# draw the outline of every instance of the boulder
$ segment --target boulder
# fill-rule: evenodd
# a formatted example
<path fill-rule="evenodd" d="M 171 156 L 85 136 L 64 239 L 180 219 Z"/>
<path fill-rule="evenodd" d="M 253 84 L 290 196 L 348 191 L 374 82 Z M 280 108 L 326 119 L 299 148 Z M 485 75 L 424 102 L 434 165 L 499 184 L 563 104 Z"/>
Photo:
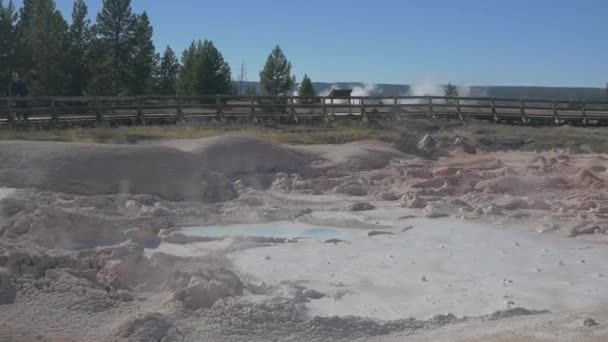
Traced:
<path fill-rule="evenodd" d="M 518 177 L 508 176 L 504 176 L 480 182 L 475 185 L 475 190 L 482 191 L 486 193 L 499 194 L 522 195 L 535 192 L 535 186 L 531 183 L 523 179 Z"/>
<path fill-rule="evenodd" d="M 339 193 L 352 196 L 366 196 L 368 193 L 368 187 L 365 185 L 361 184 L 357 182 L 349 182 L 342 184 L 338 185 L 335 189 L 336 192 Z"/>
<path fill-rule="evenodd" d="M 500 208 L 497 206 L 493 204 L 483 208 L 483 213 L 487 215 L 501 215 L 503 214 Z"/>
<path fill-rule="evenodd" d="M 528 202 L 529 206 L 530 209 L 539 210 L 550 210 L 551 208 L 551 206 L 546 202 L 542 200 L 538 199 L 533 199 Z"/>
<path fill-rule="evenodd" d="M 385 201 L 396 201 L 400 198 L 397 195 L 391 192 L 385 192 L 387 193 L 382 193 L 380 196 L 381 199 Z"/>
<path fill-rule="evenodd" d="M 439 144 L 437 140 L 433 138 L 430 134 L 426 134 L 416 145 L 418 149 L 419 150 L 426 153 L 432 153 L 435 151 Z"/>
<path fill-rule="evenodd" d="M 415 195 L 409 196 L 407 195 L 402 198 L 402 201 L 401 206 L 407 208 L 412 208 L 421 209 L 427 206 L 427 201 L 423 198 L 417 195 Z"/>
<path fill-rule="evenodd" d="M 510 211 L 524 209 L 529 209 L 529 203 L 525 199 L 514 197 L 503 197 L 498 199 L 495 203 L 500 209 Z"/>
<path fill-rule="evenodd" d="M 375 209 L 375 206 L 371 204 L 368 202 L 356 202 L 358 203 L 354 203 L 347 205 L 346 210 L 351 211 L 366 211 Z"/>
<path fill-rule="evenodd" d="M 188 286 L 179 290 L 174 293 L 174 299 L 183 302 L 186 308 L 193 310 L 197 310 L 201 308 L 209 308 L 220 299 L 232 296 L 243 295 L 243 284 L 235 274 L 230 271 L 223 269 L 218 269 L 198 275 L 192 276 Z"/>

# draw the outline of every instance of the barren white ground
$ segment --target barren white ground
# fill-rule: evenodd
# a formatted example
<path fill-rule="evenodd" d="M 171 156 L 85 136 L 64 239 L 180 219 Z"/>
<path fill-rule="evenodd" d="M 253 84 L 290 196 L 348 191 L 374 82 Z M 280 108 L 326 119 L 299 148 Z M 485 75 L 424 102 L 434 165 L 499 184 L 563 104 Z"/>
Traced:
<path fill-rule="evenodd" d="M 411 212 L 406 209 L 390 208 L 359 213 L 317 212 L 312 215 L 322 218 L 356 219 L 391 227 L 395 235 L 380 235 L 368 238 L 368 230 L 338 228 L 339 238 L 349 242 L 342 244 L 327 244 L 320 240 L 309 239 L 293 244 L 284 244 L 238 251 L 229 255 L 234 264 L 243 271 L 268 284 L 277 284 L 283 281 L 297 282 L 305 286 L 326 293 L 327 297 L 313 301 L 307 305 L 310 314 L 319 316 L 350 315 L 389 320 L 411 317 L 426 319 L 438 313 L 450 312 L 460 316 L 477 316 L 514 306 L 559 312 L 608 302 L 608 270 L 604 261 L 608 259 L 608 250 L 598 245 L 551 235 L 543 235 L 518 227 L 510 227 L 453 219 L 398 219 Z M 205 250 L 220 242 L 201 243 L 201 250 Z M 414 228 L 402 232 L 407 225 Z"/>

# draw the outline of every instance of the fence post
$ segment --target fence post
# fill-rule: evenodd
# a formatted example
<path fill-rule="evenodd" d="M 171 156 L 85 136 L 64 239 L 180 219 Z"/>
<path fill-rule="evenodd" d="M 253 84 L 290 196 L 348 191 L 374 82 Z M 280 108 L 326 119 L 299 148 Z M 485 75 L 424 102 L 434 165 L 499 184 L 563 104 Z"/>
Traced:
<path fill-rule="evenodd" d="M 137 97 L 136 95 L 137 111 L 137 124 L 139 125 L 143 125 L 144 123 L 144 119 L 142 107 L 142 98 L 138 95 Z"/>
<path fill-rule="evenodd" d="M 183 121 L 183 112 L 182 108 L 181 99 L 180 97 L 176 95 L 175 97 L 176 105 L 176 123 L 179 123 Z"/>
<path fill-rule="evenodd" d="M 96 112 L 96 119 L 99 123 L 103 122 L 103 105 L 101 101 L 100 101 L 98 97 L 95 97 L 94 100 L 94 104 Z"/>
<path fill-rule="evenodd" d="M 15 123 L 15 113 L 13 110 L 13 102 L 11 97 L 7 98 L 7 118 L 9 126 L 14 127 Z"/>
<path fill-rule="evenodd" d="M 297 125 L 298 121 L 298 116 L 297 118 L 295 107 L 294 108 L 295 101 L 293 97 L 290 97 L 289 101 L 291 114 L 292 115 L 292 119 Z"/>
<path fill-rule="evenodd" d="M 495 102 L 494 98 L 491 98 L 491 112 L 492 118 L 494 122 L 498 122 L 499 120 L 496 109 Z"/>
<path fill-rule="evenodd" d="M 397 96 L 395 96 L 393 101 L 394 106 L 391 110 L 396 120 L 401 120 L 401 107 L 397 107 L 399 104 Z"/>
<path fill-rule="evenodd" d="M 586 105 L 584 101 L 581 102 L 582 122 L 585 127 L 588 124 L 586 112 Z"/>
<path fill-rule="evenodd" d="M 557 109 L 557 105 L 555 99 L 552 104 L 553 106 L 553 118 L 556 125 L 559 125 L 560 121 Z"/>
<path fill-rule="evenodd" d="M 457 114 L 460 121 L 464 121 L 462 114 L 461 106 L 460 102 L 460 98 L 458 97 L 456 98 L 457 110 Z"/>
<path fill-rule="evenodd" d="M 326 104 L 326 98 L 324 97 L 321 98 L 322 104 L 323 117 L 324 121 L 328 122 L 329 120 Z"/>
<path fill-rule="evenodd" d="M 365 108 L 365 103 L 363 98 L 361 98 L 360 101 L 360 106 L 361 116 L 363 121 L 366 122 L 368 121 L 368 117 Z"/>
<path fill-rule="evenodd" d="M 216 110 L 217 108 L 216 119 L 219 121 L 223 121 L 223 107 L 221 103 L 220 95 L 216 95 Z"/>
<path fill-rule="evenodd" d="M 56 108 L 56 102 L 54 98 L 52 98 L 51 101 L 51 122 L 56 125 L 60 124 L 59 123 L 59 116 L 57 115 Z"/>
<path fill-rule="evenodd" d="M 430 96 L 428 99 L 428 114 L 432 119 L 436 119 L 436 117 L 434 113 L 433 108 L 432 98 Z"/>
<path fill-rule="evenodd" d="M 331 112 L 332 117 L 335 119 L 334 104 L 334 99 L 333 96 L 330 100 Z"/>
<path fill-rule="evenodd" d="M 523 99 L 520 99 L 520 112 L 522 123 L 525 124 L 528 122 L 526 115 L 524 101 Z"/>
<path fill-rule="evenodd" d="M 252 121 L 253 122 L 257 122 L 257 119 L 255 115 L 255 110 L 254 97 L 252 96 L 250 96 L 250 118 Z"/>

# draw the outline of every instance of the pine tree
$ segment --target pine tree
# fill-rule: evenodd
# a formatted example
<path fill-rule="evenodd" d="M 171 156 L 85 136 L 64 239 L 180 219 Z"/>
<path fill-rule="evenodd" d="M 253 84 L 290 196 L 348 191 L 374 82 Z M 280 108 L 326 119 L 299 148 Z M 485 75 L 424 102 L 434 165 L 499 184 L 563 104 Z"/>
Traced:
<path fill-rule="evenodd" d="M 139 95 L 151 93 L 153 86 L 153 72 L 155 64 L 155 48 L 152 40 L 153 36 L 153 30 L 146 12 L 144 12 L 140 15 L 136 16 L 130 63 L 131 79 L 128 85 L 130 94 Z"/>
<path fill-rule="evenodd" d="M 306 104 L 310 104 L 314 102 L 314 99 L 311 98 L 316 96 L 316 94 L 311 79 L 305 74 L 299 87 L 298 91 L 298 95 L 301 97 L 306 97 L 300 99 L 300 103 Z"/>
<path fill-rule="evenodd" d="M 72 23 L 69 28 L 68 37 L 68 55 L 66 68 L 68 85 L 67 88 L 67 94 L 74 96 L 80 96 L 84 94 L 91 76 L 89 58 L 91 46 L 93 39 L 93 33 L 90 26 L 90 20 L 87 18 L 88 10 L 84 0 L 76 0 L 73 6 L 72 19 Z"/>
<path fill-rule="evenodd" d="M 5 7 L 3 0 L 0 0 L 0 96 L 4 96 L 8 91 L 7 87 L 10 81 L 11 73 L 16 70 L 17 62 L 16 50 L 18 41 L 17 32 L 17 14 L 12 0 L 9 0 Z"/>
<path fill-rule="evenodd" d="M 201 48 L 201 71 L 199 77 L 199 82 L 201 82 L 201 95 L 232 94 L 233 88 L 231 78 L 231 70 L 228 64 L 224 59 L 222 55 L 214 45 L 212 41 L 205 40 Z"/>
<path fill-rule="evenodd" d="M 203 43 L 200 41 L 193 41 L 189 47 L 182 52 L 181 63 L 177 84 L 178 95 L 194 95 L 200 93 L 200 83 L 198 82 L 200 71 L 200 54 L 198 53 Z"/>
<path fill-rule="evenodd" d="M 458 88 L 450 83 L 446 86 L 444 95 L 446 98 L 446 102 L 449 103 L 454 103 L 457 97 L 458 99 L 459 95 Z"/>
<path fill-rule="evenodd" d="M 61 14 L 56 8 L 54 0 L 34 0 L 32 8 L 28 20 L 23 28 L 23 34 L 24 44 L 30 48 L 31 54 L 31 64 L 26 73 L 25 80 L 28 84 L 32 94 L 41 95 L 57 95 L 65 93 L 65 75 L 64 71 L 66 54 L 66 39 L 68 26 Z"/>
<path fill-rule="evenodd" d="M 263 69 L 260 73 L 260 80 L 262 88 L 266 94 L 273 96 L 285 95 L 293 87 L 294 81 L 293 77 L 291 75 L 291 63 L 286 58 L 278 44 L 267 58 L 267 61 Z"/>
<path fill-rule="evenodd" d="M 177 78 L 179 69 L 179 63 L 175 54 L 171 47 L 167 46 L 160 60 L 157 72 L 155 92 L 161 95 L 175 95 L 176 93 Z"/>
<path fill-rule="evenodd" d="M 203 42 L 199 40 L 192 43 L 189 48 L 185 50 L 182 56 L 182 66 L 178 81 L 178 92 L 183 95 L 206 95 L 231 94 L 233 90 L 231 78 L 231 70 L 228 64 L 212 42 L 207 40 Z"/>
<path fill-rule="evenodd" d="M 130 0 L 103 0 L 102 9 L 98 15 L 95 28 L 98 40 L 95 45 L 95 53 L 100 57 L 95 60 L 95 77 L 93 90 L 99 95 L 106 94 L 116 95 L 129 93 L 129 82 L 133 77 L 130 69 L 132 65 L 131 61 L 135 31 L 136 17 L 132 12 Z"/>

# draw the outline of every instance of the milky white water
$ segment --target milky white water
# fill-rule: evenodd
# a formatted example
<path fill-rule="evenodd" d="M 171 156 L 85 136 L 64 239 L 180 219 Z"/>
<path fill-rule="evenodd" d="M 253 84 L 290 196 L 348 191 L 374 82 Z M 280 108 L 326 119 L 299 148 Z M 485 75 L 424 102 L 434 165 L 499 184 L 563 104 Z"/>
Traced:
<path fill-rule="evenodd" d="M 384 225 L 390 225 L 396 234 L 368 237 L 366 230 L 335 228 L 336 235 L 350 244 L 327 244 L 317 239 L 307 239 L 294 244 L 282 244 L 233 252 L 230 256 L 235 265 L 261 281 L 270 284 L 286 281 L 296 281 L 305 286 L 326 293 L 328 297 L 307 303 L 310 314 L 323 316 L 344 315 L 366 316 L 381 319 L 398 319 L 408 317 L 427 318 L 436 314 L 450 312 L 460 316 L 476 316 L 515 306 L 556 311 L 579 308 L 608 301 L 608 270 L 605 262 L 608 258 L 608 250 L 602 246 L 571 239 L 508 228 L 502 229 L 486 224 L 450 219 L 429 219 L 397 220 L 405 212 L 400 209 L 385 209 L 351 215 L 365 221 L 379 220 Z M 255 225 L 256 229 L 277 229 L 276 224 Z M 412 224 L 412 229 L 401 232 L 402 228 Z M 332 216 L 331 211 L 316 216 Z"/>
<path fill-rule="evenodd" d="M 279 222 L 262 223 L 254 224 L 238 224 L 222 226 L 190 227 L 186 227 L 181 230 L 184 234 L 194 236 L 218 237 L 233 236 L 260 237 L 295 238 L 308 238 L 324 240 L 338 237 L 340 234 L 335 228 L 310 225 L 296 222 L 279 221 Z"/>

